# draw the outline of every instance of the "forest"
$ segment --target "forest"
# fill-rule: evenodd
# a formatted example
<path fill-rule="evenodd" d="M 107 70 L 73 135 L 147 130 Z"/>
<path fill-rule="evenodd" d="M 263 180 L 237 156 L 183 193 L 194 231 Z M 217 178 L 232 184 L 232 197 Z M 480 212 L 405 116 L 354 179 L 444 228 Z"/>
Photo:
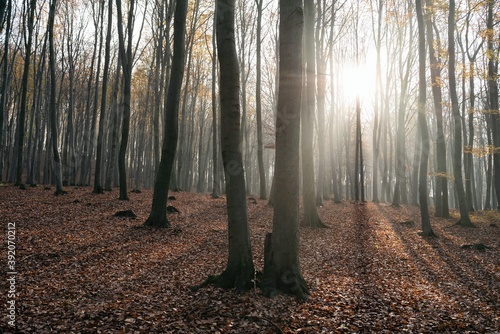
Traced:
<path fill-rule="evenodd" d="M 492 333 L 500 327 L 500 264 L 498 255 L 500 214 L 500 113 L 499 109 L 500 3 L 494 0 L 214 0 L 0 0 L 0 219 L 4 228 L 2 255 L 4 281 L 1 332 L 51 332 L 298 333 L 433 332 Z"/>

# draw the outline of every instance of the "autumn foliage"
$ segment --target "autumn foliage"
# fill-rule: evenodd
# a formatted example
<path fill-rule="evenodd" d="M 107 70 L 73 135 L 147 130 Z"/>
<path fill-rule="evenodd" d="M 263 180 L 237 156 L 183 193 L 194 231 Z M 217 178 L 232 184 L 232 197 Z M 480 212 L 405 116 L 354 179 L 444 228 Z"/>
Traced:
<path fill-rule="evenodd" d="M 118 201 L 116 192 L 103 195 L 92 194 L 90 188 L 68 188 L 70 194 L 60 197 L 40 186 L 21 190 L 12 186 L 0 187 L 0 217 L 5 230 L 7 222 L 17 222 L 18 315 L 15 329 L 21 333 L 335 333 L 403 332 L 444 333 L 492 333 L 500 327 L 500 299 L 499 214 L 492 212 L 472 213 L 472 220 L 477 227 L 468 229 L 456 226 L 457 212 L 452 219 L 431 218 L 437 238 L 423 238 L 418 235 L 420 228 L 419 209 L 411 206 L 396 208 L 383 204 L 334 203 L 326 200 L 318 212 L 329 229 L 301 228 L 300 253 L 303 276 L 309 284 L 310 299 L 302 303 L 289 296 L 279 295 L 273 299 L 265 298 L 258 287 L 259 273 L 255 275 L 255 288 L 248 292 L 227 291 L 211 286 L 192 292 L 189 287 L 201 283 L 208 275 L 220 273 L 224 268 L 227 258 L 227 230 L 225 198 L 213 199 L 208 195 L 174 193 L 175 199 L 168 202 L 181 212 L 169 214 L 171 228 L 158 230 L 142 226 L 150 210 L 152 191 L 129 194 L 131 202 Z M 248 201 L 249 223 L 256 271 L 262 270 L 264 237 L 272 228 L 272 210 L 265 201 Z M 131 210 L 137 215 L 136 219 L 115 217 L 116 211 Z M 461 245 L 481 243 L 490 247 L 482 251 Z M 2 313 L 1 333 L 15 333 L 4 320 Z M 6 258 L 6 248 L 2 246 L 2 269 Z M 2 293 L 2 305 L 7 297 Z"/>

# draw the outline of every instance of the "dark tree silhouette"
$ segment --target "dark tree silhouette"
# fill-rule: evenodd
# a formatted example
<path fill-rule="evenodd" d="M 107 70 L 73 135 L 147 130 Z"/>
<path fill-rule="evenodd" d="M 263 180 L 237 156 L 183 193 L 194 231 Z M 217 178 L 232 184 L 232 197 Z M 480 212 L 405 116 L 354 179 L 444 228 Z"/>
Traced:
<path fill-rule="evenodd" d="M 177 0 L 174 17 L 174 46 L 170 80 L 167 96 L 167 101 L 165 113 L 164 130 L 164 135 L 159 166 L 156 174 L 151 212 L 145 223 L 146 226 L 161 227 L 168 227 L 169 223 L 166 214 L 166 203 L 168 192 L 177 145 L 178 137 L 178 120 L 180 95 L 184 73 L 185 55 L 185 32 L 187 9 L 187 0 Z"/>

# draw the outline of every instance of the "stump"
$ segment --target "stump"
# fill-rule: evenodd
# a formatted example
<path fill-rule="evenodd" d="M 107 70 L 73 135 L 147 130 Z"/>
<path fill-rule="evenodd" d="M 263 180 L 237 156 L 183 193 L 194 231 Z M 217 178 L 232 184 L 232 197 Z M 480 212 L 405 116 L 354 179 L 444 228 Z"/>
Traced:
<path fill-rule="evenodd" d="M 124 211 L 119 211 L 114 214 L 113 216 L 118 217 L 130 218 L 135 219 L 137 217 L 135 213 L 131 210 L 122 210 Z"/>

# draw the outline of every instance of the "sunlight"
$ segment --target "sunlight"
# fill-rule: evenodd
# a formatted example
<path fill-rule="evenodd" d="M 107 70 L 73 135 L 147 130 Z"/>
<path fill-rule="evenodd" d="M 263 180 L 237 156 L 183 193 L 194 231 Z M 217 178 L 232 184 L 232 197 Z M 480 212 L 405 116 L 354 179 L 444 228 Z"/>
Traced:
<path fill-rule="evenodd" d="M 344 66 L 340 75 L 340 83 L 341 94 L 348 103 L 354 102 L 357 96 L 359 95 L 361 103 L 368 103 L 373 98 L 375 91 L 375 70 L 363 64 L 359 66 L 349 65 Z"/>

